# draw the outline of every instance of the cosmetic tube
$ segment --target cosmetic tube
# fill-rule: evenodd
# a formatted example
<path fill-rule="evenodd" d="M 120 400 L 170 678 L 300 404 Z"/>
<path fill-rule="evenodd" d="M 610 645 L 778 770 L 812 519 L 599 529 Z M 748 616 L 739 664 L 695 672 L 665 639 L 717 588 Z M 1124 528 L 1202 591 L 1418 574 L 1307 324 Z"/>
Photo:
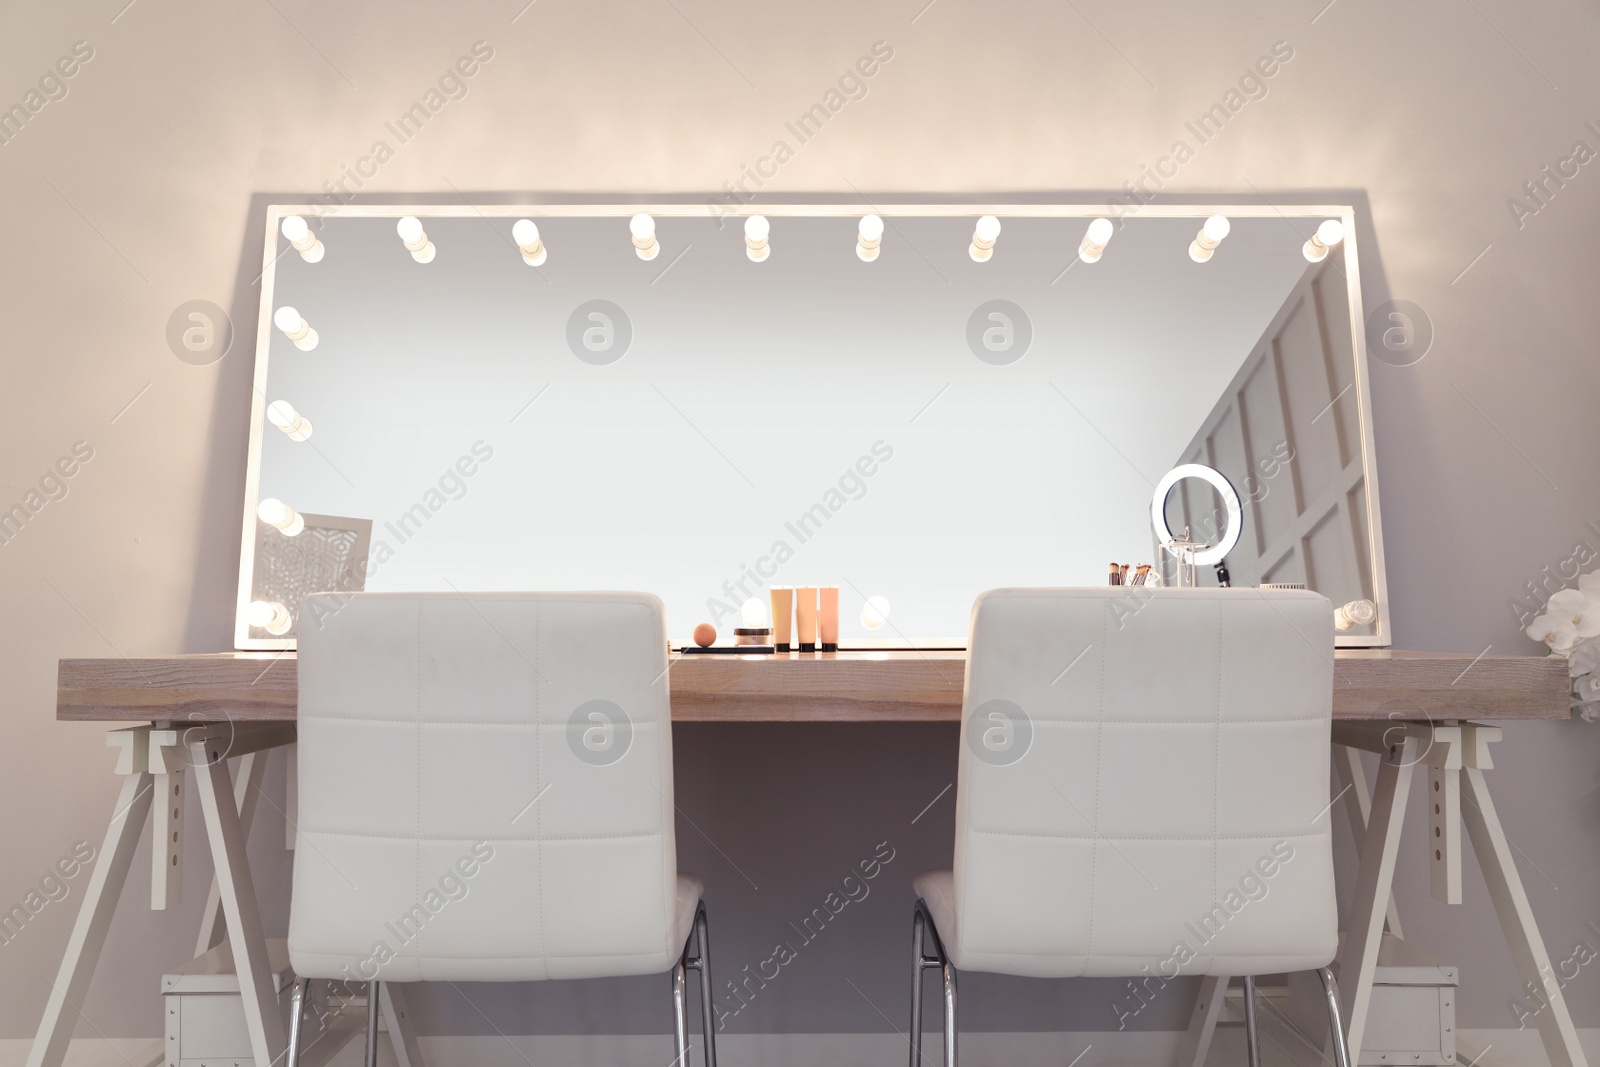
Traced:
<path fill-rule="evenodd" d="M 791 632 L 794 615 L 794 591 L 793 587 L 773 586 L 769 591 L 775 652 L 788 653 L 791 649 Z"/>
<path fill-rule="evenodd" d="M 824 652 L 838 652 L 839 614 L 839 586 L 819 588 L 820 599 L 818 621 L 820 650 Z"/>
<path fill-rule="evenodd" d="M 798 650 L 803 653 L 812 653 L 816 651 L 816 642 L 818 591 L 817 587 L 795 587 L 796 623 Z"/>

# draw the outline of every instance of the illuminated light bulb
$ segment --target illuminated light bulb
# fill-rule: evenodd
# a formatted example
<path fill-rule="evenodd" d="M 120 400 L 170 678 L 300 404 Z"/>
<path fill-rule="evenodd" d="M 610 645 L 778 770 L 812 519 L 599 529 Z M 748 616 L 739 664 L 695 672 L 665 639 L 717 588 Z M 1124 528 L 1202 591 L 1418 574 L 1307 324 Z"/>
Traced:
<path fill-rule="evenodd" d="M 297 348 L 303 351 L 310 351 L 316 347 L 319 339 L 317 333 L 294 307 L 285 305 L 275 312 L 273 318 L 274 323 Z"/>
<path fill-rule="evenodd" d="M 291 507 L 276 498 L 266 498 L 259 503 L 257 513 L 261 521 L 276 528 L 286 536 L 295 537 L 304 530 L 305 523 L 303 517 Z"/>
<path fill-rule="evenodd" d="M 648 214 L 640 213 L 633 216 L 630 221 L 630 230 L 633 244 L 640 259 L 648 261 L 654 259 L 659 253 L 660 247 L 656 237 L 656 227 L 654 218 Z"/>
<path fill-rule="evenodd" d="M 886 624 L 891 610 L 890 602 L 884 597 L 876 595 L 868 598 L 863 606 L 860 618 L 861 624 L 865 629 L 873 631 L 880 629 Z"/>
<path fill-rule="evenodd" d="M 1377 615 L 1376 605 L 1369 599 L 1357 599 L 1334 610 L 1334 622 L 1336 630 L 1343 632 L 1351 630 L 1356 626 L 1370 625 L 1376 621 Z"/>
<path fill-rule="evenodd" d="M 747 218 L 744 229 L 748 258 L 753 262 L 763 262 L 770 256 L 769 236 L 770 232 L 770 224 L 766 216 L 756 215 Z"/>
<path fill-rule="evenodd" d="M 313 427 L 311 423 L 297 412 L 295 408 L 286 401 L 279 400 L 269 404 L 266 409 L 266 417 L 275 426 L 282 431 L 293 441 L 302 442 L 306 440 L 312 435 Z"/>
<path fill-rule="evenodd" d="M 407 216 L 398 220 L 396 230 L 407 250 L 411 253 L 413 259 L 420 264 L 430 263 L 435 257 L 436 249 L 427 236 L 423 225 L 419 219 L 413 216 Z"/>
<path fill-rule="evenodd" d="M 525 263 L 536 267 L 544 264 L 547 258 L 547 252 L 535 223 L 529 219 L 522 219 L 514 224 L 512 231 L 513 239 L 518 246 Z"/>
<path fill-rule="evenodd" d="M 982 263 L 989 261 L 1001 230 L 1001 222 L 993 215 L 984 215 L 977 220 L 969 249 L 969 256 L 976 262 Z"/>
<path fill-rule="evenodd" d="M 1214 215 L 1208 217 L 1189 248 L 1189 256 L 1195 263 L 1204 263 L 1209 261 L 1215 250 L 1228 235 L 1231 228 L 1229 220 L 1225 216 Z"/>
<path fill-rule="evenodd" d="M 882 238 L 884 231 L 884 223 L 880 216 L 873 214 L 862 217 L 859 224 L 856 254 L 863 262 L 871 262 L 878 258 Z"/>
<path fill-rule="evenodd" d="M 1339 220 L 1329 219 L 1321 223 L 1315 233 L 1307 240 L 1302 249 L 1304 257 L 1308 262 L 1317 263 L 1326 259 L 1331 249 L 1341 243 L 1344 235 L 1343 226 Z"/>
<path fill-rule="evenodd" d="M 303 217 L 290 215 L 284 218 L 281 225 L 281 233 L 299 253 L 306 263 L 316 263 L 321 261 L 326 249 L 312 232 Z"/>
<path fill-rule="evenodd" d="M 759 598 L 750 598 L 741 605 L 741 620 L 744 628 L 761 628 L 766 626 L 768 621 L 767 606 Z"/>
<path fill-rule="evenodd" d="M 247 622 L 254 628 L 263 629 L 275 636 L 284 634 L 291 628 L 292 618 L 287 608 L 281 603 L 273 601 L 254 601 L 249 606 L 247 613 Z"/>
<path fill-rule="evenodd" d="M 1100 217 L 1091 221 L 1081 242 L 1078 254 L 1081 261 L 1090 264 L 1098 262 L 1101 258 L 1105 249 L 1115 232 L 1115 227 L 1109 218 Z"/>

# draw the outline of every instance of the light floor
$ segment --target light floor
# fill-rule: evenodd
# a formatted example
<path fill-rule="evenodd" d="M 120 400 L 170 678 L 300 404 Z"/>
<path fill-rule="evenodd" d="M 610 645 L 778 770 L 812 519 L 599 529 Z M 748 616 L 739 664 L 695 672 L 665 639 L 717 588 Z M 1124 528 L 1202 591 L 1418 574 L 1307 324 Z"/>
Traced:
<path fill-rule="evenodd" d="M 421 1039 L 424 1056 L 435 1067 L 673 1067 L 670 1035 L 638 1036 L 445 1037 Z M 1175 1062 L 1179 1035 L 1172 1032 L 1149 1033 L 972 1033 L 961 1037 L 962 1064 L 966 1067 L 1157 1067 Z M 784 1035 L 726 1035 L 718 1043 L 720 1067 L 897 1067 L 907 1062 L 906 1038 L 893 1034 L 788 1034 Z M 1549 1067 L 1536 1030 L 1460 1031 L 1457 1061 L 1458 1067 Z M 1332 1062 L 1286 1021 L 1281 994 L 1265 993 L 1258 1016 L 1263 1067 L 1315 1067 Z M 159 1043 L 144 1039 L 74 1040 L 65 1067 L 146 1067 L 158 1063 Z M 1234 990 L 1207 1060 L 1207 1067 L 1246 1067 L 1246 1051 L 1238 990 Z M 361 1040 L 349 1040 L 331 1060 L 308 1056 L 307 1067 L 361 1067 Z M 31 1043 L 24 1039 L 0 1040 L 0 1067 L 23 1067 Z M 1600 1028 L 1579 1031 L 1589 1062 L 1600 1066 Z M 935 1032 L 924 1040 L 924 1067 L 941 1067 L 942 1041 Z M 380 1066 L 396 1067 L 386 1038 L 380 1042 Z M 690 1056 L 694 1067 L 699 1064 L 697 1043 Z"/>

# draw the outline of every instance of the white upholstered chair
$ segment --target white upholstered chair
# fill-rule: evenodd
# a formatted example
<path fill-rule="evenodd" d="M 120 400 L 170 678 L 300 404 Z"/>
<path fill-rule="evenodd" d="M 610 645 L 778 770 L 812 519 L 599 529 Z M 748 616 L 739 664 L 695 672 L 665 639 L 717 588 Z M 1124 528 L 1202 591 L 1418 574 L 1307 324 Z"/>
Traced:
<path fill-rule="evenodd" d="M 661 601 L 640 593 L 360 594 L 309 596 L 299 613 L 298 820 L 288 947 L 296 982 L 289 1067 L 297 1060 L 306 980 L 369 981 L 367 1063 L 375 1064 L 379 983 L 513 981 L 671 973 L 678 1065 L 687 1065 L 686 970 L 700 971 L 705 1067 L 715 1067 L 706 917 L 700 880 L 677 871 L 666 633 Z"/>
<path fill-rule="evenodd" d="M 1332 608 L 1326 598 L 1303 590 L 1106 588 L 1004 589 L 984 593 L 973 606 L 965 687 L 953 868 L 916 878 L 911 1066 L 919 1067 L 924 969 L 943 973 L 945 1065 L 956 1065 L 956 969 L 1039 977 L 1129 977 L 1151 998 L 1177 975 L 1245 976 L 1252 1064 L 1256 1060 L 1250 975 L 1317 970 L 1325 986 L 1338 1067 L 1348 1067 L 1332 974 L 1338 934 L 1327 805 L 1333 662 Z"/>

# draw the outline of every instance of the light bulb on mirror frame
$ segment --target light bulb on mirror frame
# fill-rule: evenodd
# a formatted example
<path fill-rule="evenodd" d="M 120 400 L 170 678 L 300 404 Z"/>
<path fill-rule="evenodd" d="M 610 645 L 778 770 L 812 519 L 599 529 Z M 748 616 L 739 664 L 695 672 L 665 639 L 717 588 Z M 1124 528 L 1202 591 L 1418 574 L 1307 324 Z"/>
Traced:
<path fill-rule="evenodd" d="M 765 216 L 756 215 L 747 217 L 744 228 L 744 237 L 747 248 L 747 256 L 753 262 L 763 262 L 770 257 L 770 222 Z"/>
<path fill-rule="evenodd" d="M 304 518 L 294 509 L 280 500 L 269 497 L 260 501 L 257 510 L 258 518 L 263 522 L 277 529 L 286 536 L 293 537 L 301 533 L 305 527 Z"/>
<path fill-rule="evenodd" d="M 1115 231 L 1115 226 L 1109 218 L 1101 217 L 1092 220 L 1086 229 L 1085 235 L 1080 244 L 1078 255 L 1080 260 L 1087 264 L 1098 263 Z"/>
<path fill-rule="evenodd" d="M 313 264 L 320 262 L 323 258 L 325 250 L 319 239 L 314 235 L 303 217 L 292 215 L 284 217 L 280 228 L 283 235 L 297 251 L 305 262 Z"/>
<path fill-rule="evenodd" d="M 1334 627 L 1340 632 L 1346 632 L 1358 626 L 1372 625 L 1377 619 L 1376 605 L 1370 599 L 1358 599 L 1345 604 L 1334 610 Z"/>
<path fill-rule="evenodd" d="M 524 218 L 513 224 L 512 237 L 518 247 L 524 261 L 528 265 L 536 267 L 545 264 L 547 257 L 547 251 L 543 243 L 537 226 L 532 220 Z"/>
<path fill-rule="evenodd" d="M 318 334 L 294 307 L 286 305 L 277 309 L 273 316 L 274 323 L 297 348 L 303 351 L 310 351 L 317 346 L 319 338 Z"/>
<path fill-rule="evenodd" d="M 645 213 L 634 214 L 630 220 L 630 234 L 637 254 L 641 260 L 653 260 L 659 253 L 660 247 L 656 237 L 656 225 L 653 217 Z"/>
<path fill-rule="evenodd" d="M 887 598 L 880 595 L 869 596 L 863 605 L 860 617 L 861 626 L 870 631 L 876 631 L 886 625 L 891 611 L 891 605 Z"/>
<path fill-rule="evenodd" d="M 292 626 L 293 620 L 287 608 L 281 602 L 257 600 L 251 603 L 247 610 L 247 622 L 252 627 L 265 630 L 275 636 L 284 635 Z"/>
<path fill-rule="evenodd" d="M 984 215 L 977 220 L 968 251 L 970 257 L 974 262 L 985 263 L 992 258 L 994 248 L 1001 230 L 1001 224 L 997 217 L 990 215 Z"/>
<path fill-rule="evenodd" d="M 278 400 L 267 405 L 266 414 L 268 421 L 288 436 L 292 441 L 303 442 L 312 435 L 313 427 L 309 420 L 300 415 L 288 401 Z"/>
<path fill-rule="evenodd" d="M 856 246 L 856 255 L 864 262 L 872 262 L 878 258 L 884 230 L 884 223 L 881 217 L 875 214 L 871 214 L 861 217 L 858 227 L 858 238 Z"/>
<path fill-rule="evenodd" d="M 1344 234 L 1343 224 L 1337 219 L 1328 219 L 1321 223 L 1314 234 L 1303 245 L 1302 251 L 1305 259 L 1312 263 L 1319 263 L 1326 259 L 1331 249 L 1342 242 Z"/>
<path fill-rule="evenodd" d="M 1214 252 L 1231 230 L 1231 225 L 1227 217 L 1220 215 L 1212 215 L 1206 219 L 1196 237 L 1189 247 L 1189 256 L 1195 263 L 1206 263 L 1211 259 Z"/>
<path fill-rule="evenodd" d="M 428 237 L 421 220 L 414 216 L 406 216 L 399 219 L 396 227 L 397 233 L 414 260 L 420 264 L 426 264 L 432 262 L 436 254 L 436 249 Z"/>

